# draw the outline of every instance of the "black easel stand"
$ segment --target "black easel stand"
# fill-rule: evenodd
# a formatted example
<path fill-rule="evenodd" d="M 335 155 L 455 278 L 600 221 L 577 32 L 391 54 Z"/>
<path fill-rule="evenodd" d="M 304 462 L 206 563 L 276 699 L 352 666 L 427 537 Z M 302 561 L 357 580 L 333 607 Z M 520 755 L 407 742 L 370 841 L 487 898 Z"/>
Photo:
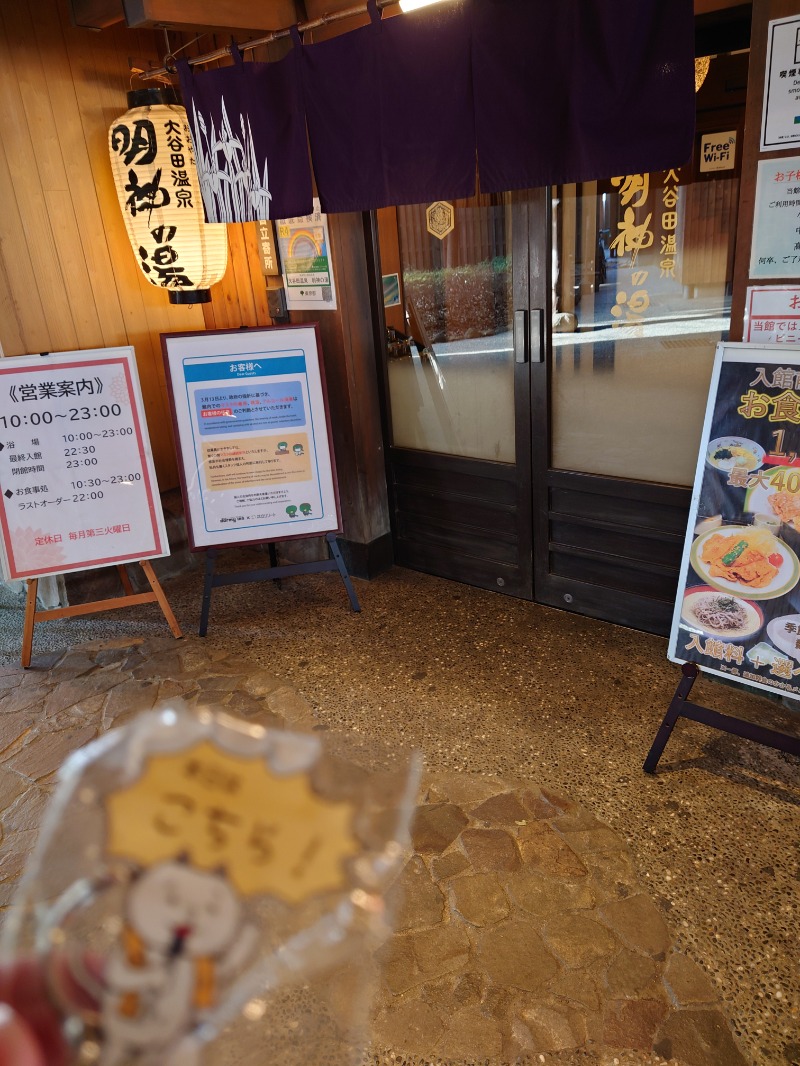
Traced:
<path fill-rule="evenodd" d="M 284 577 L 338 570 L 346 589 L 353 612 L 360 612 L 360 605 L 338 545 L 335 533 L 327 533 L 325 537 L 332 558 L 325 560 L 278 566 L 276 549 L 273 543 L 268 544 L 271 564 L 269 568 L 218 575 L 214 573 L 219 548 L 209 548 L 206 553 L 206 566 L 199 632 L 199 636 L 206 637 L 207 631 L 212 589 L 216 587 L 269 580 L 279 581 Z"/>
<path fill-rule="evenodd" d="M 706 708 L 688 701 L 689 694 L 700 671 L 695 663 L 684 663 L 682 667 L 683 676 L 661 724 L 643 766 L 645 772 L 654 773 L 677 720 L 683 717 L 731 734 L 745 738 L 790 754 L 800 756 L 800 739 Z"/>

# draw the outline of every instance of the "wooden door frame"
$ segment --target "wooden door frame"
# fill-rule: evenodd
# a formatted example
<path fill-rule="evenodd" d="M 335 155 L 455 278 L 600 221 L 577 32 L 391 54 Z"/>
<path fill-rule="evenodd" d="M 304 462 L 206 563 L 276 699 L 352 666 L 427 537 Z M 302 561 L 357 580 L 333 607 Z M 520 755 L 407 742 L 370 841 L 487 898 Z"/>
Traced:
<path fill-rule="evenodd" d="M 549 546 L 548 479 L 552 452 L 551 425 L 552 303 L 552 218 L 551 191 L 549 186 L 531 190 L 528 194 L 528 257 L 529 301 L 531 308 L 541 308 L 543 317 L 542 330 L 542 360 L 531 364 L 530 385 L 530 414 L 528 429 L 530 437 L 532 504 L 533 597 L 540 602 L 549 576 Z"/>

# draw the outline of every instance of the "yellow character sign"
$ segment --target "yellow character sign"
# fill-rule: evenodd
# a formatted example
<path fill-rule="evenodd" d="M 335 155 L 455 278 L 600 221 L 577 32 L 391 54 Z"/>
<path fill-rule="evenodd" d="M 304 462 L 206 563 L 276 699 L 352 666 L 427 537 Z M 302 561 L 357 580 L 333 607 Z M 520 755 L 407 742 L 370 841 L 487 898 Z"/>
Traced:
<path fill-rule="evenodd" d="M 111 795 L 107 802 L 110 854 L 146 866 L 185 854 L 192 865 L 201 870 L 224 869 L 231 883 L 243 894 L 270 893 L 290 903 L 300 902 L 313 894 L 340 888 L 345 884 L 344 861 L 359 850 L 351 829 L 355 809 L 348 803 L 327 801 L 313 792 L 307 774 L 276 775 L 262 758 L 245 758 L 229 754 L 206 740 L 183 752 L 151 756 L 141 777 L 134 784 Z"/>

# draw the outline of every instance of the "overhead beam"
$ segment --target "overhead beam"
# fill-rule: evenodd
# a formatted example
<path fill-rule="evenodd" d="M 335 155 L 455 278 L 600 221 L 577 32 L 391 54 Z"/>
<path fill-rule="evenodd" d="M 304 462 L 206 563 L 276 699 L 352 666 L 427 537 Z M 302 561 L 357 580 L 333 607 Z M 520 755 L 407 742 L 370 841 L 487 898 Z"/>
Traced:
<path fill-rule="evenodd" d="M 70 13 L 73 24 L 78 27 L 96 30 L 100 30 L 124 21 L 124 13 L 122 0 L 70 0 Z"/>
<path fill-rule="evenodd" d="M 272 31 L 294 24 L 298 19 L 294 0 L 265 0 L 257 5 L 250 0 L 122 0 L 125 18 L 129 27 L 163 27 L 179 30 L 207 29 L 254 30 Z"/>

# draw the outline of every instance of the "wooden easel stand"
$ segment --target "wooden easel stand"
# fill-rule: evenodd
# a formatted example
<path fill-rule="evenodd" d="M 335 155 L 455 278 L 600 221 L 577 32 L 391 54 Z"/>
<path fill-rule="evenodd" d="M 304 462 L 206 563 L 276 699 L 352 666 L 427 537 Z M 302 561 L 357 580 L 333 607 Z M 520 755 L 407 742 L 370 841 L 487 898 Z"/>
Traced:
<path fill-rule="evenodd" d="M 177 639 L 183 635 L 150 561 L 142 560 L 140 564 L 151 587 L 151 592 L 135 593 L 126 569 L 123 565 L 116 567 L 126 595 L 62 608 L 42 611 L 36 611 L 38 578 L 28 579 L 25 615 L 24 619 L 21 664 L 23 668 L 30 668 L 35 623 L 78 616 L 154 602 L 159 604 L 171 631 Z"/>
<path fill-rule="evenodd" d="M 701 723 L 715 729 L 735 735 L 793 755 L 800 756 L 800 739 L 693 703 L 688 700 L 691 689 L 700 671 L 695 663 L 684 663 L 682 667 L 682 678 L 657 733 L 643 766 L 644 772 L 655 773 L 657 765 L 677 721 L 681 717 Z"/>

